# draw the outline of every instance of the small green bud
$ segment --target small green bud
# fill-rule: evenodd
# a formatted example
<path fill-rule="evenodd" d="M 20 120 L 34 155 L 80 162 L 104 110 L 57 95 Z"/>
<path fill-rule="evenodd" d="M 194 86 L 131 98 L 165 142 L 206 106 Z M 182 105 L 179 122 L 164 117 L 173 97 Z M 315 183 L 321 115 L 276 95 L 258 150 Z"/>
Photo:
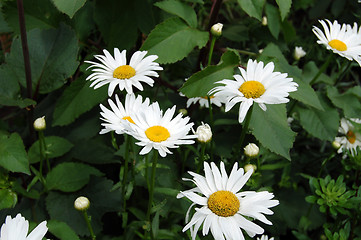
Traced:
<path fill-rule="evenodd" d="M 90 206 L 90 202 L 89 199 L 83 196 L 78 197 L 75 201 L 74 204 L 75 209 L 79 211 L 83 211 L 87 210 Z"/>

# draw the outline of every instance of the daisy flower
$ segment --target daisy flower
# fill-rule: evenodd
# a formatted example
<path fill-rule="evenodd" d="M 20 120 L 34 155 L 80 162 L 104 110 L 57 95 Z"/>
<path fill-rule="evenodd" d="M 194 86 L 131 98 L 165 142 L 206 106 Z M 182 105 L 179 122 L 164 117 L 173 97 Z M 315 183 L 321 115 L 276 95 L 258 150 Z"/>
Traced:
<path fill-rule="evenodd" d="M 200 107 L 210 108 L 209 107 L 208 97 L 206 96 L 204 97 L 199 97 L 189 98 L 187 101 L 187 108 L 189 108 L 191 104 L 194 104 L 199 103 Z M 215 105 L 219 107 L 221 107 L 222 103 L 221 99 L 212 95 L 213 96 L 209 96 L 210 100 L 210 103 Z"/>
<path fill-rule="evenodd" d="M 114 59 L 107 50 L 103 50 L 104 55 L 96 55 L 94 57 L 101 62 L 99 63 L 91 61 L 84 61 L 91 64 L 87 69 L 91 68 L 93 72 L 86 79 L 94 82 L 89 86 L 96 89 L 104 85 L 109 84 L 108 95 L 112 95 L 117 85 L 121 91 L 124 89 L 129 93 L 133 93 L 133 86 L 142 91 L 143 89 L 141 82 L 144 82 L 153 87 L 154 80 L 149 77 L 157 77 L 159 76 L 156 70 L 163 70 L 163 68 L 157 63 L 153 61 L 159 57 L 155 55 L 151 55 L 146 57 L 147 51 L 138 51 L 133 54 L 130 60 L 129 64 L 127 64 L 126 55 L 126 49 L 120 52 L 118 48 L 114 48 Z"/>
<path fill-rule="evenodd" d="M 341 56 L 346 58 L 351 61 L 355 59 L 361 67 L 361 31 L 356 29 L 358 24 L 354 23 L 354 27 L 348 24 L 344 24 L 340 25 L 336 20 L 332 23 L 327 18 L 325 21 L 319 20 L 324 29 L 324 33 L 322 30 L 315 26 L 312 29 L 314 33 L 318 38 L 317 43 L 325 45 L 328 50 L 331 50 Z"/>
<path fill-rule="evenodd" d="M 167 153 L 169 154 L 173 153 L 167 148 L 178 148 L 178 145 L 187 144 L 193 144 L 195 140 L 190 140 L 198 137 L 195 135 L 187 135 L 194 123 L 189 123 L 190 117 L 185 117 L 180 113 L 175 117 L 173 118 L 176 109 L 176 105 L 166 111 L 164 114 L 156 101 L 146 108 L 140 109 L 132 114 L 130 116 L 134 123 L 132 124 L 128 121 L 121 121 L 122 126 L 124 127 L 124 131 L 128 134 L 140 141 L 135 144 L 143 147 L 139 154 L 142 155 L 149 153 L 153 149 L 157 150 L 162 157 L 165 157 Z"/>
<path fill-rule="evenodd" d="M 352 156 L 355 156 L 357 153 L 357 148 L 360 147 L 361 149 L 361 135 L 359 132 L 355 132 L 355 130 L 354 126 L 352 122 L 359 124 L 361 124 L 361 119 L 351 118 L 353 119 L 348 120 L 344 118 L 342 118 L 340 123 L 339 132 L 342 136 L 334 138 L 336 142 L 340 143 L 341 146 L 339 148 L 337 152 L 340 153 L 345 152 L 343 151 L 348 150 L 350 151 Z"/>
<path fill-rule="evenodd" d="M 289 92 L 297 91 L 298 84 L 294 82 L 292 78 L 287 78 L 287 73 L 273 72 L 275 65 L 271 62 L 266 65 L 261 61 L 259 63 L 250 59 L 247 65 L 247 71 L 242 68 L 239 68 L 241 75 L 234 75 L 235 80 L 224 79 L 215 83 L 223 84 L 214 88 L 209 92 L 210 95 L 214 94 L 215 97 L 219 97 L 225 101 L 225 112 L 229 111 L 234 105 L 240 102 L 239 115 L 239 122 L 242 123 L 246 115 L 248 110 L 254 102 L 259 104 L 260 108 L 265 111 L 267 109 L 265 104 L 275 104 L 286 103 L 290 100 L 288 98 Z"/>
<path fill-rule="evenodd" d="M 29 223 L 23 216 L 22 218 L 21 213 L 17 214 L 15 218 L 11 218 L 11 216 L 7 216 L 5 222 L 1 227 L 0 240 L 42 240 L 48 229 L 46 225 L 48 223 L 45 221 L 41 222 L 28 236 Z"/>
<path fill-rule="evenodd" d="M 274 240 L 273 236 L 272 238 L 268 238 L 268 236 L 266 235 L 262 235 L 261 238 L 258 238 L 257 236 L 257 240 Z"/>
<path fill-rule="evenodd" d="M 100 103 L 101 112 L 100 113 L 102 117 L 101 120 L 105 121 L 101 125 L 105 128 L 100 131 L 100 134 L 104 134 L 114 130 L 118 134 L 123 134 L 124 127 L 120 123 L 123 119 L 127 120 L 132 123 L 134 123 L 130 116 L 132 114 L 136 112 L 141 109 L 148 107 L 150 102 L 147 97 L 143 103 L 142 96 L 138 95 L 136 98 L 134 94 L 126 94 L 124 106 L 120 101 L 117 94 L 115 97 L 115 104 L 111 99 L 107 100 L 112 110 L 106 108 Z"/>
<path fill-rule="evenodd" d="M 244 240 L 242 229 L 251 237 L 264 232 L 264 229 L 250 220 L 252 218 L 260 221 L 266 224 L 273 225 L 263 214 L 269 215 L 274 213 L 268 209 L 279 204 L 279 200 L 270 200 L 275 196 L 267 191 L 258 192 L 250 191 L 240 191 L 252 174 L 254 170 L 250 170 L 244 174 L 243 168 L 238 169 L 238 163 L 235 163 L 229 176 L 227 175 L 223 161 L 220 164 L 220 170 L 213 162 L 209 165 L 206 161 L 204 164 L 205 177 L 193 172 L 188 172 L 194 179 L 184 179 L 182 180 L 192 181 L 196 186 L 195 188 L 181 192 L 177 196 L 177 198 L 185 197 L 193 202 L 186 215 L 187 224 L 183 229 L 184 232 L 190 229 L 192 238 L 194 240 L 199 228 L 203 224 L 202 232 L 203 236 L 207 235 L 210 229 L 215 240 Z M 188 215 L 191 208 L 197 204 L 201 208 L 195 208 L 195 212 L 191 220 L 188 223 Z"/>

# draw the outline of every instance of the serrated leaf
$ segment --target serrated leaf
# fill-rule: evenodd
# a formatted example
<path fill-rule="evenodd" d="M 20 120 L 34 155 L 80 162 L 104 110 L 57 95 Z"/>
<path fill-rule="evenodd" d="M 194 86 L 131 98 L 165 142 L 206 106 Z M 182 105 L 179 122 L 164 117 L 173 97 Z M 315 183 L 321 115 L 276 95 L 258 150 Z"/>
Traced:
<path fill-rule="evenodd" d="M 60 12 L 67 14 L 71 19 L 77 11 L 85 4 L 86 0 L 51 0 Z"/>
<path fill-rule="evenodd" d="M 61 24 L 60 28 L 56 29 L 44 30 L 35 29 L 29 32 L 28 33 L 28 43 L 31 66 L 32 86 L 34 92 L 38 89 L 40 93 L 48 93 L 63 86 L 67 78 L 71 76 L 75 71 L 78 65 L 77 59 L 78 49 L 78 43 L 74 32 L 68 26 Z M 25 72 L 21 43 L 19 38 L 16 38 L 13 42 L 10 53 L 6 61 L 22 86 L 26 87 Z"/>
<path fill-rule="evenodd" d="M 275 37 L 277 40 L 279 35 L 281 27 L 281 23 L 279 15 L 278 9 L 272 5 L 267 3 L 265 6 L 265 13 L 267 17 L 268 22 L 267 25 L 273 37 Z"/>
<path fill-rule="evenodd" d="M 260 21 L 262 20 L 262 13 L 263 7 L 266 1 L 264 0 L 237 0 L 241 7 L 248 15 L 257 19 Z"/>
<path fill-rule="evenodd" d="M 288 125 L 287 121 L 286 108 L 285 104 L 272 104 L 267 105 L 267 110 L 263 111 L 258 105 L 254 103 L 252 117 L 250 123 L 250 128 L 252 131 L 252 133 L 263 146 L 267 148 L 271 151 L 284 157 L 291 161 L 289 152 L 293 145 L 294 139 L 296 134 L 292 131 Z"/>
<path fill-rule="evenodd" d="M 87 184 L 89 180 L 91 175 L 100 176 L 104 175 L 100 171 L 95 168 L 85 164 L 81 163 L 66 162 L 58 165 L 51 170 L 46 177 L 46 185 L 48 190 L 59 190 L 65 192 L 73 192 L 79 190 Z"/>
<path fill-rule="evenodd" d="M 47 136 L 49 137 L 45 137 L 46 151 L 47 156 L 50 158 L 54 158 L 59 157 L 70 151 L 70 150 L 73 146 L 73 144 L 66 139 L 61 137 L 55 136 Z M 40 161 L 40 151 L 39 140 L 35 141 L 28 151 L 28 154 L 30 163 L 36 163 Z"/>
<path fill-rule="evenodd" d="M 0 134 L 0 166 L 12 172 L 19 172 L 24 173 L 30 175 L 29 164 L 28 157 L 22 140 L 18 133 L 13 133 L 9 136 Z"/>
<path fill-rule="evenodd" d="M 140 50 L 145 50 L 149 51 L 149 54 L 154 54 L 158 56 L 157 62 L 165 64 L 168 63 L 173 63 L 183 59 L 185 57 L 196 47 L 201 48 L 205 46 L 208 40 L 209 36 L 208 32 L 200 31 L 197 29 L 189 27 L 184 21 L 178 18 L 170 18 L 159 24 L 155 28 L 149 35 L 145 42 L 144 42 Z"/>
<path fill-rule="evenodd" d="M 79 240 L 79 238 L 73 230 L 65 223 L 60 221 L 54 220 L 50 219 L 52 220 L 47 221 L 47 223 L 48 231 L 61 240 Z"/>
<path fill-rule="evenodd" d="M 106 86 L 98 89 L 90 88 L 91 81 L 87 81 L 83 78 L 79 78 L 70 85 L 64 92 L 57 102 L 55 108 L 53 116 L 53 122 L 52 126 L 62 126 L 70 124 L 82 114 L 88 111 L 96 105 L 97 105 L 108 97 L 107 90 Z"/>
<path fill-rule="evenodd" d="M 358 118 L 360 117 L 361 109 L 361 88 L 360 86 L 356 86 L 347 90 L 347 91 L 341 94 L 339 93 L 338 92 L 337 88 L 329 86 L 328 88 L 327 86 L 327 95 L 331 101 L 335 106 L 340 108 L 344 111 L 344 115 L 347 117 L 352 118 Z"/>
<path fill-rule="evenodd" d="M 215 87 L 215 82 L 225 79 L 233 77 L 234 68 L 239 65 L 240 58 L 236 52 L 230 50 L 226 52 L 222 55 L 221 60 L 218 65 L 214 66 L 209 66 L 202 70 L 192 75 L 184 84 L 181 88 L 180 91 L 184 94 L 189 98 L 194 97 L 202 97 L 206 96 L 211 89 Z"/>
<path fill-rule="evenodd" d="M 292 0 L 276 0 L 277 3 L 279 7 L 281 15 L 282 21 L 283 21 L 289 12 L 291 8 L 292 2 Z"/>
<path fill-rule="evenodd" d="M 197 27 L 197 16 L 193 8 L 190 6 L 182 2 L 175 0 L 167 0 L 160 2 L 156 2 L 154 5 L 169 13 L 173 14 L 181 18 L 188 23 L 190 27 L 195 28 Z"/>

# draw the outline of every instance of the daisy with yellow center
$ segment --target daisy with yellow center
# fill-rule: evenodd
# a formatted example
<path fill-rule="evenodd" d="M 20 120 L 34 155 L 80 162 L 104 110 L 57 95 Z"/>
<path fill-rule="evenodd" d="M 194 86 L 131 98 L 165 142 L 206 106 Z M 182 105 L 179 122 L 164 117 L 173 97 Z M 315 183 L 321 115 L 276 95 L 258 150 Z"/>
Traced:
<path fill-rule="evenodd" d="M 341 145 L 337 152 L 340 153 L 347 151 L 350 151 L 352 156 L 358 155 L 357 154 L 357 147 L 361 148 L 361 133 L 356 131 L 355 127 L 354 127 L 353 123 L 357 124 L 361 124 L 361 119 L 352 118 L 350 119 L 342 118 L 341 121 L 339 129 L 340 137 L 336 137 L 335 140 L 337 142 Z M 344 156 L 347 157 L 346 153 Z"/>
<path fill-rule="evenodd" d="M 336 20 L 332 23 L 328 19 L 324 20 L 319 20 L 319 21 L 323 27 L 324 31 L 315 26 L 312 29 L 314 33 L 318 38 L 317 43 L 325 46 L 329 50 L 331 50 L 341 56 L 346 58 L 351 61 L 354 60 L 361 66 L 361 31 L 357 27 L 357 23 L 354 23 L 354 27 L 348 24 L 344 24 L 340 25 Z"/>
<path fill-rule="evenodd" d="M 133 54 L 130 60 L 129 64 L 127 64 L 126 53 L 126 49 L 120 52 L 118 48 L 114 48 L 114 59 L 107 50 L 103 50 L 104 55 L 96 55 L 94 57 L 101 62 L 99 63 L 91 61 L 84 61 L 91 64 L 93 64 L 87 68 L 92 68 L 93 73 L 88 76 L 86 80 L 94 81 L 90 86 L 96 89 L 109 83 L 108 94 L 111 97 L 117 85 L 121 91 L 124 89 L 129 93 L 133 93 L 133 86 L 142 91 L 143 89 L 141 82 L 147 83 L 148 85 L 153 86 L 154 80 L 150 77 L 158 77 L 158 73 L 156 71 L 164 69 L 157 63 L 153 61 L 159 57 L 155 55 L 151 55 L 146 57 L 147 51 L 138 51 Z"/>
<path fill-rule="evenodd" d="M 148 98 L 146 98 L 143 103 L 142 96 L 138 95 L 136 98 L 134 94 L 127 94 L 125 98 L 124 107 L 116 94 L 114 103 L 110 98 L 108 101 L 111 110 L 106 108 L 100 103 L 100 107 L 102 111 L 100 113 L 104 122 L 104 123 L 100 124 L 104 127 L 100 132 L 100 134 L 104 134 L 114 130 L 118 134 L 123 134 L 124 127 L 120 124 L 122 120 L 126 120 L 133 124 L 135 123 L 130 116 L 131 114 L 147 107 L 148 107 L 150 102 Z"/>
<path fill-rule="evenodd" d="M 225 112 L 229 111 L 234 105 L 240 102 L 239 115 L 239 122 L 242 123 L 249 109 L 254 102 L 259 104 L 262 110 L 266 111 L 266 104 L 274 104 L 287 103 L 288 101 L 289 92 L 297 91 L 298 84 L 294 82 L 292 78 L 287 78 L 287 73 L 273 72 L 275 65 L 271 62 L 264 66 L 263 61 L 257 62 L 250 59 L 247 65 L 247 70 L 239 68 L 241 75 L 234 75 L 235 80 L 230 80 L 226 79 L 215 83 L 223 84 L 214 88 L 208 93 L 213 95 L 222 99 L 225 103 Z"/>
<path fill-rule="evenodd" d="M 186 218 L 187 225 L 182 229 L 184 232 L 190 228 L 192 239 L 195 240 L 199 229 L 203 223 L 202 232 L 204 236 L 208 234 L 210 230 L 215 240 L 245 240 L 242 229 L 251 237 L 264 232 L 264 229 L 250 219 L 258 220 L 266 224 L 273 225 L 263 214 L 269 215 L 274 213 L 268 209 L 279 204 L 279 200 L 271 200 L 275 195 L 266 191 L 259 192 L 249 191 L 240 191 L 252 174 L 253 170 L 249 170 L 245 175 L 243 168 L 238 169 L 238 164 L 235 163 L 229 176 L 227 175 L 223 161 L 220 164 L 220 170 L 213 162 L 209 165 L 206 161 L 204 164 L 205 177 L 196 173 L 188 172 L 194 179 L 182 179 L 188 181 L 192 181 L 196 186 L 195 188 L 181 192 L 177 196 L 177 198 L 185 197 L 193 202 L 188 211 Z M 196 204 L 201 206 L 195 209 L 195 213 L 189 222 L 188 215 L 191 208 Z"/>
<path fill-rule="evenodd" d="M 137 111 L 134 111 L 130 116 L 134 122 L 134 125 L 128 121 L 120 121 L 126 133 L 132 136 L 139 141 L 136 144 L 143 147 L 139 154 L 142 155 L 149 153 L 153 149 L 157 150 L 162 157 L 172 153 L 168 148 L 177 148 L 183 144 L 193 144 L 195 140 L 191 140 L 197 137 L 196 135 L 188 135 L 188 133 L 191 129 L 194 123 L 189 123 L 189 117 L 185 117 L 180 113 L 173 118 L 176 108 L 175 106 L 166 110 L 164 114 L 156 101 L 148 107 L 142 108 Z"/>

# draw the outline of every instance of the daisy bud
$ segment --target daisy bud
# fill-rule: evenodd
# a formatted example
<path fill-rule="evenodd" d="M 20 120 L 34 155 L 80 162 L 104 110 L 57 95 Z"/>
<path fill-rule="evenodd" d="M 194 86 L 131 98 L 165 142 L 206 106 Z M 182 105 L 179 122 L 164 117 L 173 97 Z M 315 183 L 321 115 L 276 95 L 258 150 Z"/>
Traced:
<path fill-rule="evenodd" d="M 75 201 L 74 204 L 75 209 L 79 211 L 83 211 L 87 210 L 90 206 L 90 202 L 89 199 L 83 196 L 78 197 Z"/>
<path fill-rule="evenodd" d="M 33 124 L 35 130 L 38 131 L 42 131 L 46 129 L 46 125 L 45 116 L 44 116 L 40 118 L 38 118 L 36 119 Z"/>
<path fill-rule="evenodd" d="M 301 60 L 299 59 L 303 57 L 307 54 L 306 53 L 303 49 L 302 47 L 295 47 L 294 53 L 293 55 L 295 60 Z"/>
<path fill-rule="evenodd" d="M 340 142 L 336 141 L 333 141 L 332 143 L 332 147 L 337 150 L 341 147 L 341 146 Z"/>
<path fill-rule="evenodd" d="M 253 172 L 255 172 L 257 168 L 257 166 L 253 164 L 246 164 L 244 167 L 245 172 L 248 172 L 249 170 L 253 170 Z"/>
<path fill-rule="evenodd" d="M 246 156 L 251 158 L 254 157 L 258 156 L 259 152 L 259 148 L 256 144 L 252 143 L 250 143 L 245 147 L 244 148 L 244 152 Z"/>
<path fill-rule="evenodd" d="M 179 109 L 179 113 L 182 113 L 184 117 L 185 116 L 188 114 L 188 113 L 186 109 Z"/>
<path fill-rule="evenodd" d="M 262 24 L 263 26 L 267 26 L 268 22 L 267 17 L 265 16 L 263 16 L 262 20 Z"/>
<path fill-rule="evenodd" d="M 220 37 L 222 34 L 222 32 L 223 24 L 219 23 L 215 24 L 211 27 L 211 34 L 216 37 Z"/>
<path fill-rule="evenodd" d="M 197 135 L 197 138 L 199 142 L 206 143 L 210 141 L 212 137 L 212 132 L 210 126 L 208 124 L 204 124 L 202 121 L 202 125 L 198 126 L 196 131 L 195 135 Z"/>

